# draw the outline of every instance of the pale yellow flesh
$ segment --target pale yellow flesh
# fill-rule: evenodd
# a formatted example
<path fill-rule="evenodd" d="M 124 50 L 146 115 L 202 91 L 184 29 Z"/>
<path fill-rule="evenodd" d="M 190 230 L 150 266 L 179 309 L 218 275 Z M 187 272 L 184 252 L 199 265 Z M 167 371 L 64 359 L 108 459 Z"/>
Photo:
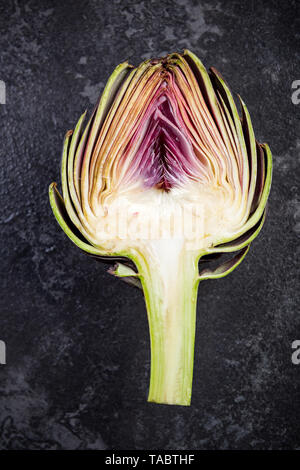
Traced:
<path fill-rule="evenodd" d="M 239 230 L 241 226 L 241 216 L 236 206 L 236 201 L 225 188 L 205 185 L 190 181 L 184 185 L 172 188 L 169 192 L 154 188 L 145 189 L 140 185 L 125 191 L 120 191 L 106 199 L 103 205 L 98 205 L 96 213 L 91 218 L 87 217 L 87 221 L 94 244 L 113 251 L 122 251 L 133 248 L 141 249 L 144 243 L 147 250 L 151 247 L 157 251 L 161 241 L 172 240 L 189 250 L 204 250 L 212 246 L 220 237 L 229 236 Z"/>

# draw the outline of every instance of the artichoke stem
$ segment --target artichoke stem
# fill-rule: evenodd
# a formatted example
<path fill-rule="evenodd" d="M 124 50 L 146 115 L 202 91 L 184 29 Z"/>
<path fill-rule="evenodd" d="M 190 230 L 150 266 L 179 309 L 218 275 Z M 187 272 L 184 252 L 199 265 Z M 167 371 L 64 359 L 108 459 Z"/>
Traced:
<path fill-rule="evenodd" d="M 139 271 L 145 297 L 150 334 L 151 356 L 151 369 L 148 401 L 163 404 L 174 404 L 186 406 L 190 405 L 193 375 L 194 351 L 197 299 L 198 277 L 198 268 L 197 257 L 191 252 L 181 249 L 170 252 L 170 245 L 167 250 L 162 250 L 143 258 L 143 262 L 139 263 Z"/>

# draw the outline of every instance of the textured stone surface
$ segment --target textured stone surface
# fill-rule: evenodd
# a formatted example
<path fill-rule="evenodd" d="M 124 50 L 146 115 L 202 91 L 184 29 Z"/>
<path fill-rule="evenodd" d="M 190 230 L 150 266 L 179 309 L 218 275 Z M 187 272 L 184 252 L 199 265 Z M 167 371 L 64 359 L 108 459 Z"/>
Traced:
<path fill-rule="evenodd" d="M 300 367 L 291 363 L 291 341 L 300 338 L 300 322 L 298 269 L 300 197 L 299 193 L 300 107 L 291 103 L 291 83 L 299 78 L 299 1 L 203 1 L 181 0 L 139 1 L 33 1 L 0 2 L 0 79 L 5 81 L 7 90 L 6 105 L 0 105 L 1 139 L 1 261 L 0 338 L 7 344 L 7 365 L 0 365 L 0 449 L 271 449 L 300 448 Z M 72 128 L 83 109 L 91 109 L 115 65 L 127 59 L 137 65 L 142 59 L 166 53 L 188 47 L 203 59 L 206 66 L 217 66 L 234 91 L 240 93 L 250 110 L 258 140 L 269 142 L 274 156 L 274 175 L 267 222 L 243 264 L 226 279 L 200 284 L 199 294 L 193 398 L 190 408 L 155 405 L 146 403 L 150 361 L 147 318 L 141 293 L 106 274 L 105 266 L 88 258 L 72 245 L 56 224 L 48 203 L 48 183 L 59 180 L 60 151 L 65 130 Z"/>

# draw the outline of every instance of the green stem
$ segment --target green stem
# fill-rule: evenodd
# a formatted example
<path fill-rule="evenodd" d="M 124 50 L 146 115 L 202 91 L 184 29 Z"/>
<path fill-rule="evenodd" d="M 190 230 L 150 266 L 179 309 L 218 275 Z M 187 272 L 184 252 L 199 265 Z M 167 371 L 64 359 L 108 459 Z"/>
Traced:
<path fill-rule="evenodd" d="M 171 252 L 160 248 L 158 251 L 152 250 L 151 254 L 147 253 L 147 258 L 140 258 L 137 263 L 144 292 L 148 316 L 151 345 L 151 371 L 148 401 L 167 404 L 190 405 L 193 375 L 195 329 L 196 317 L 198 278 L 198 266 L 197 259 L 193 253 L 183 249 L 173 250 L 173 254 L 167 257 L 166 253 Z"/>

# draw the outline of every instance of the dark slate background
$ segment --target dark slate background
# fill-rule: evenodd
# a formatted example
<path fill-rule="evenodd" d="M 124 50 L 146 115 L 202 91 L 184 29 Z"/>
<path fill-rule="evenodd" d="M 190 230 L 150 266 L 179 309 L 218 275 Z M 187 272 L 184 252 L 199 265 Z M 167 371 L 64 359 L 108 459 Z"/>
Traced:
<path fill-rule="evenodd" d="M 7 83 L 6 105 L 1 105 L 1 280 L 0 337 L 7 345 L 7 365 L 0 365 L 0 449 L 275 449 L 300 448 L 300 367 L 291 363 L 291 343 L 300 337 L 300 321 L 298 267 L 300 220 L 299 170 L 300 132 L 299 117 L 300 107 L 291 102 L 292 82 L 300 79 L 299 60 L 299 2 L 202 0 L 106 1 L 2 1 L 0 5 L 0 79 Z M 215 65 L 248 105 L 258 140 L 269 142 L 274 156 L 274 174 L 267 222 L 242 265 L 226 279 L 201 283 L 199 293 L 193 397 L 190 408 L 150 404 L 146 402 L 149 378 L 150 358 L 147 320 L 142 293 L 106 274 L 106 267 L 85 256 L 69 241 L 56 224 L 48 203 L 48 184 L 59 179 L 61 143 L 66 130 L 72 128 L 84 109 L 91 111 L 109 75 L 117 64 L 127 59 L 136 65 L 143 59 L 186 48 L 195 52 L 207 66 Z"/>

